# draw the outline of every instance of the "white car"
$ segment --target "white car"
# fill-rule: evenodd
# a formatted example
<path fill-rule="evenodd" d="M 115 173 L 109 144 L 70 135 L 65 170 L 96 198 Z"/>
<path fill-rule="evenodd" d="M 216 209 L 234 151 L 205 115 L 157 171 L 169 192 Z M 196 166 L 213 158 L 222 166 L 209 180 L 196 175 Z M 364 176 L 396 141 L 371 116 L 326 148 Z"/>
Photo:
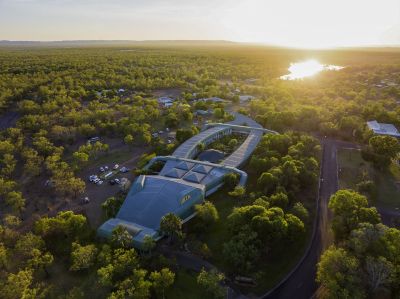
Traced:
<path fill-rule="evenodd" d="M 100 172 L 104 172 L 105 171 L 104 167 L 100 167 Z"/>
<path fill-rule="evenodd" d="M 116 184 L 120 184 L 122 182 L 117 178 L 114 180 Z"/>
<path fill-rule="evenodd" d="M 126 167 L 121 167 L 120 170 L 121 173 L 125 173 L 129 171 L 130 170 Z"/>
<path fill-rule="evenodd" d="M 100 180 L 95 184 L 100 185 L 104 183 L 102 182 L 104 181 Z"/>
<path fill-rule="evenodd" d="M 104 166 L 105 171 L 109 169 L 109 167 L 108 166 Z"/>
<path fill-rule="evenodd" d="M 96 184 L 101 180 L 98 178 L 96 178 L 92 181 Z"/>
<path fill-rule="evenodd" d="M 90 175 L 89 177 L 89 181 L 92 182 L 98 177 L 95 175 Z"/>
<path fill-rule="evenodd" d="M 162 131 L 157 132 L 160 134 L 161 134 L 165 133 Z"/>
<path fill-rule="evenodd" d="M 167 143 L 170 144 L 173 142 L 171 140 L 167 140 Z"/>
<path fill-rule="evenodd" d="M 166 132 L 169 132 L 169 128 L 166 128 Z"/>
<path fill-rule="evenodd" d="M 115 164 L 113 168 L 115 170 L 119 168 L 119 164 Z"/>

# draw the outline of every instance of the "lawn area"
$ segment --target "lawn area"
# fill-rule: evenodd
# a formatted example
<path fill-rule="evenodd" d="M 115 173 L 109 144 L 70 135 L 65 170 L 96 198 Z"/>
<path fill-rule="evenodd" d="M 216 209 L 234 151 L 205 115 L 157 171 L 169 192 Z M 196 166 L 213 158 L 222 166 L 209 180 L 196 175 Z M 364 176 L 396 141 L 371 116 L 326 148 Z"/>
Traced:
<path fill-rule="evenodd" d="M 165 298 L 178 299 L 185 299 L 189 298 L 194 299 L 200 299 L 207 298 L 207 294 L 201 288 L 197 283 L 197 273 L 191 271 L 185 270 L 179 270 L 176 274 L 174 285 L 165 293 Z M 190 295 L 188 298 L 188 293 Z"/>
<path fill-rule="evenodd" d="M 356 186 L 361 180 L 363 172 L 368 173 L 368 176 L 376 183 L 376 197 L 372 203 L 383 207 L 394 208 L 400 206 L 400 188 L 399 184 L 400 180 L 400 168 L 398 165 L 392 164 L 387 171 L 380 171 L 373 168 L 371 164 L 363 159 L 359 150 L 341 149 L 338 152 L 338 160 L 340 172 L 339 173 L 339 184 L 342 189 L 347 188 L 356 190 Z"/>

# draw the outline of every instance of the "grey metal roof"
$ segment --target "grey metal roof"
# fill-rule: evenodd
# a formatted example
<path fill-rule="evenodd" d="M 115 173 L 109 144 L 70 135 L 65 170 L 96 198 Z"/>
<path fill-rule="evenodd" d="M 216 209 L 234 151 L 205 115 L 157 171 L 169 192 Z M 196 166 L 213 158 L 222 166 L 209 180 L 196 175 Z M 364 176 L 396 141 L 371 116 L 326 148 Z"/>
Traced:
<path fill-rule="evenodd" d="M 205 174 L 199 173 L 191 171 L 190 170 L 183 178 L 184 180 L 196 183 L 201 183 L 202 179 L 207 175 Z"/>
<path fill-rule="evenodd" d="M 219 132 L 226 131 L 224 130 L 229 130 L 229 128 L 219 127 L 212 127 L 194 136 L 187 140 L 183 143 L 176 149 L 172 155 L 179 158 L 193 158 L 192 156 L 195 151 L 197 145 L 203 142 L 209 138 L 211 136 Z"/>
<path fill-rule="evenodd" d="M 206 174 L 210 172 L 212 168 L 211 166 L 204 165 L 198 164 L 191 170 L 199 173 L 201 173 Z"/>
<path fill-rule="evenodd" d="M 117 218 L 149 228 L 158 229 L 162 217 L 166 214 L 176 212 L 181 206 L 181 200 L 185 195 L 194 190 L 198 189 L 200 193 L 204 190 L 203 186 L 180 180 L 171 179 L 161 176 L 145 176 L 143 188 L 136 192 L 130 192 L 135 189 L 133 187 L 127 196 L 116 217 Z"/>
<path fill-rule="evenodd" d="M 181 169 L 174 168 L 170 170 L 165 174 L 165 176 L 175 178 L 182 178 L 186 173 L 186 171 Z"/>

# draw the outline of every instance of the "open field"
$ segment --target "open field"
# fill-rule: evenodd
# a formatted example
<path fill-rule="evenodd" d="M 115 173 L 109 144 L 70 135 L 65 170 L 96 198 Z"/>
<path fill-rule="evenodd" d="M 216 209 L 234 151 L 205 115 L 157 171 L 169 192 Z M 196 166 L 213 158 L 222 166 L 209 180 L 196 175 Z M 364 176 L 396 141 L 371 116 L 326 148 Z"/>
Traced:
<path fill-rule="evenodd" d="M 376 193 L 371 204 L 379 207 L 394 208 L 400 208 L 400 171 L 398 165 L 392 164 L 388 170 L 384 172 L 374 169 L 370 163 L 364 160 L 361 156 L 361 152 L 356 150 L 341 149 L 338 151 L 339 175 L 339 183 L 341 188 L 357 189 L 357 185 L 361 180 L 364 173 L 374 181 L 376 186 Z"/>

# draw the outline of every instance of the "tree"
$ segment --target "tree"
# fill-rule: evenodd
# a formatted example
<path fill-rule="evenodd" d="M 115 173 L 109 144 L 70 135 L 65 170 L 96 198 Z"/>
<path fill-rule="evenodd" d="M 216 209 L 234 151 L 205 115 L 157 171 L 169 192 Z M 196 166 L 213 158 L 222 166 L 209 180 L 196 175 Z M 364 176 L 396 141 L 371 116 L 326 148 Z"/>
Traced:
<path fill-rule="evenodd" d="M 182 143 L 193 136 L 194 134 L 193 130 L 191 129 L 178 129 L 176 132 L 176 138 L 179 143 Z"/>
<path fill-rule="evenodd" d="M 278 178 L 277 178 L 272 174 L 269 172 L 264 172 L 259 178 L 257 181 L 257 183 L 258 187 L 268 194 L 274 191 L 278 183 Z"/>
<path fill-rule="evenodd" d="M 280 192 L 278 192 L 269 197 L 269 202 L 271 206 L 276 206 L 281 208 L 284 209 L 286 208 L 289 202 L 288 196 L 284 193 Z"/>
<path fill-rule="evenodd" d="M 175 274 L 167 268 L 163 268 L 160 272 L 156 271 L 155 271 L 150 274 L 150 279 L 153 283 L 153 287 L 155 290 L 158 296 L 165 298 L 165 290 L 173 284 L 175 279 Z"/>
<path fill-rule="evenodd" d="M 169 113 L 166 118 L 165 123 L 165 125 L 169 128 L 176 128 L 178 126 L 179 122 L 179 120 L 176 114 L 174 113 Z"/>
<path fill-rule="evenodd" d="M 208 294 L 214 298 L 224 298 L 225 296 L 225 291 L 221 284 L 225 278 L 223 274 L 219 273 L 215 270 L 210 270 L 212 271 L 208 272 L 203 268 L 199 274 L 197 278 L 197 282 L 201 287 L 205 289 Z"/>
<path fill-rule="evenodd" d="M 39 269 L 43 270 L 46 274 L 48 277 L 49 275 L 47 268 L 49 266 L 53 263 L 54 259 L 53 255 L 49 252 L 43 252 L 38 249 L 34 248 L 31 253 L 31 257 L 27 262 L 28 267 L 34 269 Z"/>
<path fill-rule="evenodd" d="M 55 245 L 59 243 L 63 244 L 66 237 L 68 240 L 75 239 L 80 236 L 85 232 L 86 219 L 83 215 L 75 214 L 71 211 L 65 211 L 63 212 L 59 212 L 56 217 L 49 218 L 47 217 L 43 217 L 37 221 L 34 226 L 35 232 L 46 239 L 50 240 L 54 240 L 54 242 L 48 242 L 51 244 Z"/>
<path fill-rule="evenodd" d="M 358 260 L 343 249 L 332 246 L 324 252 L 318 265 L 317 272 L 317 280 L 327 291 L 327 298 L 337 299 L 338 298 L 365 298 L 365 294 L 362 285 L 362 280 L 360 274 L 360 266 Z"/>
<path fill-rule="evenodd" d="M 117 226 L 117 227 L 113 229 L 111 238 L 111 242 L 115 247 L 119 248 L 128 248 L 132 246 L 132 237 L 126 228 L 120 225 Z"/>
<path fill-rule="evenodd" d="M 134 142 L 134 139 L 132 135 L 130 134 L 129 134 L 124 137 L 124 141 L 127 145 L 132 146 Z"/>
<path fill-rule="evenodd" d="M 227 261 L 232 267 L 236 272 L 243 273 L 247 273 L 253 268 L 255 263 L 260 256 L 260 247 L 261 243 L 256 232 L 250 230 L 250 229 L 247 225 L 231 238 L 228 242 L 224 243 L 223 248 L 223 253 Z"/>
<path fill-rule="evenodd" d="M 71 259 L 72 263 L 70 269 L 72 271 L 78 271 L 90 268 L 94 263 L 96 258 L 97 253 L 97 249 L 95 245 L 91 244 L 90 245 L 82 246 L 79 243 L 76 242 L 72 243 Z"/>
<path fill-rule="evenodd" d="M 143 251 L 148 253 L 151 254 L 152 250 L 155 248 L 156 244 L 155 240 L 151 236 L 147 235 L 143 238 Z"/>
<path fill-rule="evenodd" d="M 115 217 L 122 204 L 124 199 L 120 197 L 108 197 L 105 202 L 103 202 L 101 206 L 107 218 L 110 218 Z"/>
<path fill-rule="evenodd" d="M 38 152 L 33 149 L 29 148 L 23 149 L 22 156 L 25 161 L 25 163 L 24 167 L 25 173 L 29 174 L 33 176 L 36 176 L 40 174 L 40 169 L 42 164 L 44 160 L 42 156 L 39 156 Z"/>
<path fill-rule="evenodd" d="M 203 223 L 206 226 L 210 225 L 218 221 L 219 219 L 218 211 L 212 203 L 208 201 L 205 201 L 204 204 L 200 205 L 195 205 L 195 210 L 197 214 L 198 219 L 200 219 Z"/>
<path fill-rule="evenodd" d="M 332 227 L 336 238 L 339 240 L 347 238 L 351 231 L 357 227 L 359 223 L 364 222 L 375 224 L 380 223 L 380 218 L 379 214 L 375 208 L 369 208 L 366 197 L 352 190 L 340 190 L 330 197 L 328 206 L 333 211 L 334 217 L 333 215 Z"/>
<path fill-rule="evenodd" d="M 230 196 L 240 198 L 238 199 L 243 198 L 244 194 L 245 196 L 246 190 L 243 186 L 239 186 L 239 185 L 235 187 L 234 190 L 233 190 L 227 193 L 230 195 Z"/>
<path fill-rule="evenodd" d="M 374 136 L 369 139 L 369 145 L 367 149 L 362 152 L 364 158 L 373 162 L 375 166 L 381 168 L 385 168 L 390 165 L 392 159 L 394 159 L 400 151 L 400 144 L 398 140 L 394 137 L 388 136 Z"/>
<path fill-rule="evenodd" d="M 16 183 L 14 181 L 3 179 L 5 178 L 0 177 L 0 196 L 4 197 L 6 195 L 10 192 L 16 187 Z"/>
<path fill-rule="evenodd" d="M 89 160 L 89 155 L 87 153 L 81 152 L 77 151 L 79 152 L 74 152 L 72 156 L 73 158 L 74 163 L 77 169 L 79 169 L 85 165 Z"/>
<path fill-rule="evenodd" d="M 38 299 L 46 297 L 46 289 L 41 288 L 38 286 L 34 286 L 33 275 L 33 269 L 25 269 L 21 270 L 15 274 L 11 272 L 8 276 L 3 286 L 2 284 L 2 294 L 1 294 L 3 298 L 11 299 L 30 298 L 38 298 Z"/>
<path fill-rule="evenodd" d="M 224 175 L 223 182 L 224 180 L 224 185 L 226 186 L 228 190 L 232 190 L 238 184 L 239 180 L 239 175 L 236 173 L 231 172 Z"/>
<path fill-rule="evenodd" d="M 380 287 L 385 286 L 389 286 L 392 281 L 394 277 L 394 268 L 392 263 L 382 256 L 376 257 L 367 256 L 366 261 L 366 266 L 365 266 L 368 279 L 368 284 L 370 291 L 374 292 Z"/>
<path fill-rule="evenodd" d="M 12 208 L 15 213 L 19 213 L 23 211 L 25 207 L 25 200 L 23 197 L 21 192 L 16 191 L 12 191 L 8 193 L 6 197 L 6 203 Z"/>
<path fill-rule="evenodd" d="M 296 202 L 293 206 L 291 210 L 291 213 L 296 216 L 304 222 L 308 221 L 309 217 L 309 213 L 308 211 L 301 202 Z"/>
<path fill-rule="evenodd" d="M 182 226 L 181 219 L 173 213 L 169 213 L 162 217 L 160 224 L 160 231 L 164 234 L 169 237 L 170 242 L 175 238 L 180 236 L 182 233 Z"/>

